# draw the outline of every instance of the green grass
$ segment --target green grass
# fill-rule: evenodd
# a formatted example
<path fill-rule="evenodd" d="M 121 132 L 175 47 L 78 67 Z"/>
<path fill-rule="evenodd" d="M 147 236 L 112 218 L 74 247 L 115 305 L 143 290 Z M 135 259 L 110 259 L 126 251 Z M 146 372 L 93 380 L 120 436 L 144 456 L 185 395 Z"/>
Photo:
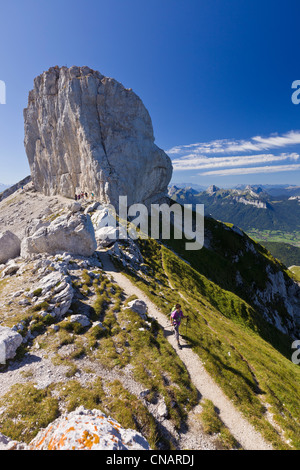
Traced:
<path fill-rule="evenodd" d="M 139 241 L 145 261 L 149 267 L 150 276 L 146 281 L 130 273 L 126 273 L 156 304 L 168 316 L 172 305 L 179 300 L 184 310 L 189 316 L 190 320 L 186 338 L 201 359 L 207 370 L 228 396 L 250 421 L 276 449 L 300 448 L 300 435 L 298 405 L 298 398 L 300 391 L 300 370 L 291 360 L 291 340 L 262 319 L 252 306 L 232 292 L 225 290 L 194 269 L 165 247 L 153 240 Z M 268 403 L 274 420 L 285 430 L 285 437 L 290 443 L 285 442 L 266 418 L 266 403 Z M 174 286 L 175 291 L 170 288 L 168 281 Z M 186 298 L 179 297 L 179 292 Z"/>
<path fill-rule="evenodd" d="M 290 269 L 295 277 L 295 278 L 299 283 L 300 281 L 300 266 L 291 266 L 291 268 Z"/>
<path fill-rule="evenodd" d="M 16 384 L 0 399 L 0 406 L 6 408 L 0 416 L 0 429 L 3 434 L 15 440 L 22 441 L 28 443 L 33 439 L 40 429 L 48 426 L 48 424 L 58 417 L 59 411 L 58 400 L 52 397 L 50 388 L 40 390 L 36 389 L 33 383 L 29 383 L 24 385 L 20 384 Z"/>
<path fill-rule="evenodd" d="M 220 418 L 212 401 L 205 399 L 202 404 L 202 410 L 198 417 L 202 425 L 203 430 L 206 434 L 213 435 L 217 435 L 218 439 L 223 449 L 239 449 L 240 446 L 234 437 L 233 437 Z"/>
<path fill-rule="evenodd" d="M 231 292 L 253 308 L 256 313 L 258 319 L 262 317 L 267 313 L 271 318 L 275 310 L 278 312 L 283 325 L 288 324 L 289 314 L 282 300 L 275 298 L 259 307 L 256 302 L 255 295 L 257 291 L 263 291 L 270 282 L 267 272 L 271 270 L 274 274 L 281 272 L 286 281 L 290 281 L 291 273 L 284 264 L 272 256 L 268 250 L 250 238 L 245 233 L 243 237 L 229 229 L 233 224 L 224 224 L 206 217 L 205 222 L 206 237 L 210 240 L 211 249 L 205 247 L 197 251 L 186 251 L 185 246 L 185 241 L 171 239 L 164 244 L 189 263 L 199 273 L 217 285 L 223 290 Z M 242 283 L 237 282 L 237 275 L 242 275 Z"/>
<path fill-rule="evenodd" d="M 142 402 L 124 388 L 120 381 L 116 381 L 106 384 L 106 391 L 104 391 L 102 380 L 98 378 L 86 387 L 80 385 L 76 380 L 72 380 L 67 383 L 56 386 L 56 389 L 59 394 L 60 400 L 63 403 L 69 413 L 74 410 L 79 406 L 83 406 L 88 409 L 98 409 L 116 420 L 125 428 L 135 429 L 146 437 L 152 448 L 156 448 L 156 445 L 159 433 L 154 419 Z"/>
<path fill-rule="evenodd" d="M 247 232 L 250 236 L 259 242 L 262 242 L 263 245 L 265 241 L 266 242 L 271 242 L 286 243 L 292 245 L 296 247 L 300 247 L 300 232 L 298 231 L 269 230 L 249 229 L 248 228 Z"/>
<path fill-rule="evenodd" d="M 267 242 L 261 242 L 272 254 L 276 258 L 280 260 L 284 265 L 288 267 L 294 265 L 300 265 L 300 247 L 293 246 L 287 243 L 279 242 L 271 242 L 265 241 Z"/>

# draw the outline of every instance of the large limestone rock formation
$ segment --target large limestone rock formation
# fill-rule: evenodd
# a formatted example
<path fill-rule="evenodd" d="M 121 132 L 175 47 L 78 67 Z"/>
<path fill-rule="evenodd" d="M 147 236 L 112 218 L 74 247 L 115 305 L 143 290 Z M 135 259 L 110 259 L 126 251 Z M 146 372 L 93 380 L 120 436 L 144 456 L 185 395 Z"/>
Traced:
<path fill-rule="evenodd" d="M 141 100 L 131 89 L 127 89 L 117 81 L 87 67 L 53 67 L 34 79 L 34 88 L 29 94 L 28 107 L 24 110 L 25 130 L 25 146 L 31 170 L 32 179 L 36 189 L 47 195 L 59 194 L 73 198 L 77 190 L 92 193 L 102 202 L 118 206 L 119 196 L 127 196 L 128 204 L 143 203 L 149 206 L 153 202 L 157 202 L 165 196 L 172 173 L 172 166 L 169 157 L 155 145 L 151 119 Z"/>

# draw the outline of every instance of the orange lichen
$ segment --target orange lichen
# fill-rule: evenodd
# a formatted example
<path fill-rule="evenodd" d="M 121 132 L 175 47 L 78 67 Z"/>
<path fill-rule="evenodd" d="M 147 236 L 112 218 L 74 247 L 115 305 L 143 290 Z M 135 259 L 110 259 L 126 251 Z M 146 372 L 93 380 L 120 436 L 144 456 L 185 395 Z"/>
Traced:
<path fill-rule="evenodd" d="M 94 444 L 98 444 L 100 441 L 99 435 L 95 433 L 92 433 L 87 430 L 85 430 L 82 435 L 82 438 L 79 438 L 78 441 L 82 448 L 86 448 L 91 449 Z"/>
<path fill-rule="evenodd" d="M 39 448 L 45 441 L 49 433 L 52 431 L 53 427 L 51 425 L 43 437 L 35 444 L 34 448 Z"/>
<path fill-rule="evenodd" d="M 117 430 L 121 428 L 121 426 L 117 423 L 109 419 L 107 421 Z"/>

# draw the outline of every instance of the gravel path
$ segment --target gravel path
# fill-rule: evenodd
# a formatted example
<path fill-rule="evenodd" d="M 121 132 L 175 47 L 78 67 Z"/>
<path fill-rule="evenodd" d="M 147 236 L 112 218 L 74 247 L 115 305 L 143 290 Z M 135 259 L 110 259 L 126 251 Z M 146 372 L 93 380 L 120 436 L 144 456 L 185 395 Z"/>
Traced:
<path fill-rule="evenodd" d="M 245 450 L 272 450 L 272 446 L 264 440 L 260 434 L 255 430 L 235 407 L 207 372 L 198 356 L 189 348 L 187 344 L 182 343 L 182 349 L 180 350 L 176 343 L 174 335 L 168 335 L 167 339 L 175 350 L 186 367 L 194 384 L 198 390 L 202 399 L 207 399 L 211 400 L 219 411 L 219 415 L 221 419 L 235 438 Z M 143 291 L 138 288 L 125 276 L 122 273 L 117 271 L 110 259 L 109 254 L 104 251 L 100 253 L 104 271 L 112 277 L 124 291 L 127 296 L 136 295 L 146 303 L 148 307 L 148 314 L 157 320 L 160 325 L 166 330 L 170 330 L 170 324 L 168 318 L 163 314 L 159 310 L 150 300 Z"/>

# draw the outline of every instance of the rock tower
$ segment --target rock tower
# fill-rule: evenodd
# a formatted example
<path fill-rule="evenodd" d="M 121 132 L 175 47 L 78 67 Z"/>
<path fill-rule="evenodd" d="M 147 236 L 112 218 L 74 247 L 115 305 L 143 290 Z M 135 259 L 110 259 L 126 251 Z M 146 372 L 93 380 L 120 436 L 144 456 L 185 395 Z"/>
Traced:
<path fill-rule="evenodd" d="M 117 205 L 120 196 L 127 196 L 128 204 L 142 203 L 148 206 L 163 199 L 167 192 L 167 187 L 172 175 L 172 164 L 166 153 L 155 145 L 151 118 L 141 100 L 131 89 L 127 89 L 119 82 L 87 67 L 61 67 L 55 66 L 35 78 L 33 90 L 29 92 L 28 107 L 24 110 L 25 136 L 24 142 L 34 186 L 39 191 L 47 195 L 58 194 L 72 198 L 80 191 L 92 193 L 102 202 Z"/>

